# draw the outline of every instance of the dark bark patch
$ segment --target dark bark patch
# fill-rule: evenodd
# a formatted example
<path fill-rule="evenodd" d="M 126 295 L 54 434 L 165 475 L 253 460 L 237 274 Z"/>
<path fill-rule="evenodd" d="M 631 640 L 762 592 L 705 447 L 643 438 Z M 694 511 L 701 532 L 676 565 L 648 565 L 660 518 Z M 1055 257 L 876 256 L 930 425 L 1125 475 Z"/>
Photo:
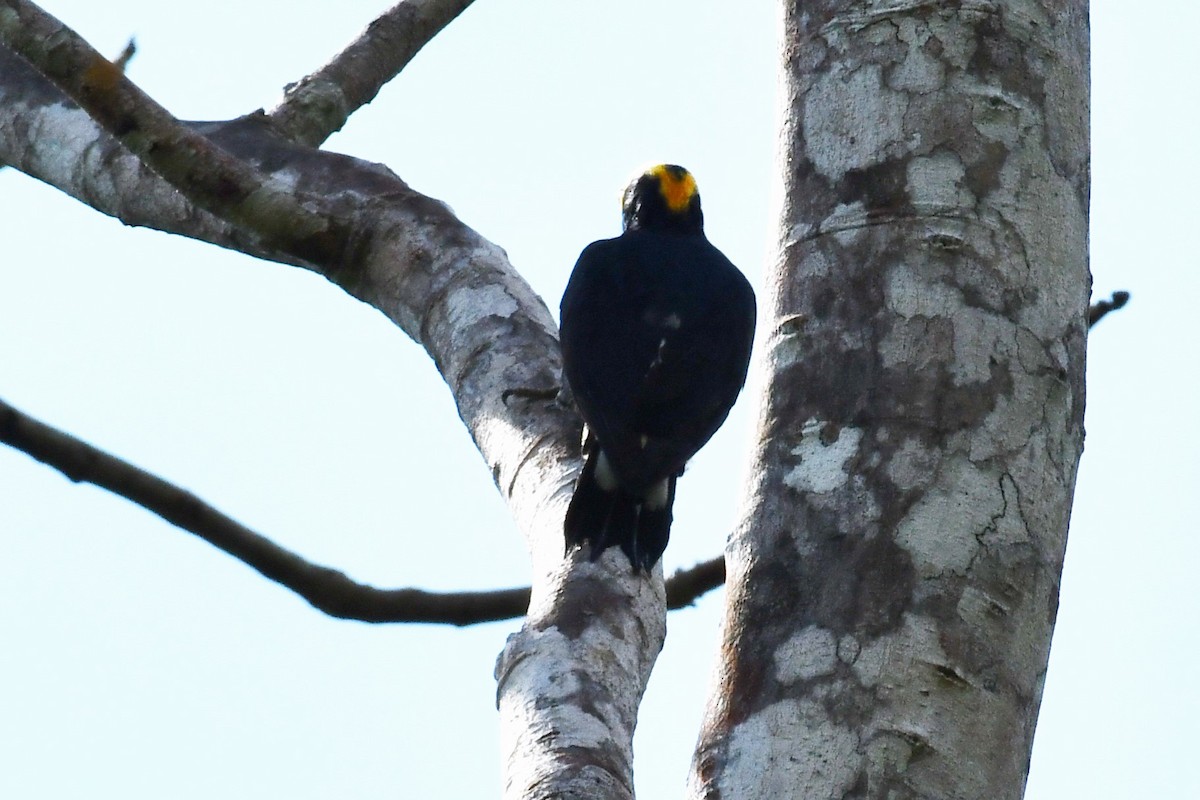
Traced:
<path fill-rule="evenodd" d="M 818 625 L 840 634 L 850 633 L 860 637 L 877 637 L 898 628 L 904 611 L 909 607 L 915 580 L 915 572 L 910 555 L 887 536 L 875 536 L 863 540 L 840 536 L 824 543 L 814 565 L 820 571 L 814 576 L 819 587 L 812 615 Z"/>
<path fill-rule="evenodd" d="M 828 319 L 833 310 L 839 294 L 832 285 L 827 284 L 819 289 L 812 299 L 812 308 L 814 318 L 818 320 L 824 320 Z"/>
<path fill-rule="evenodd" d="M 977 687 L 989 691 L 1015 691 L 1022 681 L 1020 676 L 1004 672 L 1013 662 L 1011 651 L 1021 634 L 1019 626 L 1024 615 L 1017 613 L 1027 589 L 1026 583 L 1039 568 L 1030 545 L 1015 544 L 1002 547 L 984 547 L 973 563 L 967 576 L 937 577 L 915 606 L 916 612 L 937 620 L 940 645 L 948 660 L 948 664 L 934 665 L 940 677 L 952 685 L 966 684 L 961 688 Z"/>
<path fill-rule="evenodd" d="M 329 265 L 328 277 L 340 285 L 345 284 L 353 285 L 349 279 L 357 277 L 354 271 L 339 266 L 345 264 L 345 259 L 338 257 L 345 252 L 346 238 L 341 230 L 327 228 L 309 236 L 285 242 L 292 253 L 303 260 L 314 264 Z"/>
<path fill-rule="evenodd" d="M 890 413 L 883 416 L 911 421 L 916 427 L 915 434 L 924 437 L 934 449 L 940 447 L 946 436 L 979 425 L 993 412 L 1000 397 L 1012 396 L 1013 384 L 1010 365 L 992 358 L 988 366 L 989 376 L 988 380 L 958 384 L 944 364 L 923 373 L 910 373 L 902 369 L 889 370 L 885 383 L 889 389 L 884 406 L 891 405 Z"/>
<path fill-rule="evenodd" d="M 614 784 L 628 790 L 627 781 L 624 777 L 627 767 L 625 760 L 615 746 L 610 744 L 603 744 L 597 747 L 565 747 L 557 750 L 556 754 L 563 768 L 553 779 L 556 785 L 577 785 L 586 781 L 595 785 L 595 797 L 612 797 L 611 790 Z M 610 780 L 602 780 L 599 775 L 594 774 L 597 769 L 607 774 Z M 555 793 L 552 797 L 561 797 Z"/>
<path fill-rule="evenodd" d="M 964 183 L 977 200 L 981 200 L 1000 185 L 1000 175 L 1008 155 L 1009 147 L 999 142 L 992 141 L 980 144 L 974 158 L 965 164 Z"/>
<path fill-rule="evenodd" d="M 948 103 L 943 95 L 936 93 L 910 96 L 904 119 L 905 131 L 920 131 L 921 143 L 912 148 L 910 156 L 927 155 L 939 148 L 950 148 L 964 160 L 968 160 L 972 157 L 964 148 L 969 144 L 971 116 L 970 108 L 963 102 Z"/>
<path fill-rule="evenodd" d="M 856 780 L 841 800 L 859 800 L 867 797 L 870 785 L 869 776 L 865 770 L 860 770 L 857 774 Z M 901 797 L 896 800 L 903 800 Z"/>
<path fill-rule="evenodd" d="M 990 14 L 981 18 L 975 28 L 976 47 L 968 65 L 968 73 L 997 80 L 1005 90 L 1021 97 L 1028 98 L 1039 108 L 1045 105 L 1045 86 L 1039 70 L 1026 63 L 1026 46 L 1014 39 L 1005 28 L 1002 15 Z"/>
<path fill-rule="evenodd" d="M 598 611 L 611 605 L 630 602 L 628 598 L 622 593 L 616 590 L 612 582 L 604 579 L 602 575 L 587 575 L 566 582 L 563 596 L 558 604 L 559 612 L 555 617 L 555 623 L 559 630 L 568 638 L 574 640 L 579 638 L 587 628 L 596 623 Z"/>
<path fill-rule="evenodd" d="M 909 607 L 916 575 L 910 555 L 887 536 L 864 534 L 862 529 L 851 532 L 841 530 L 841 523 L 856 516 L 817 507 L 812 500 L 802 495 L 799 507 L 801 518 L 797 523 L 802 531 L 780 530 L 774 551 L 780 554 L 776 559 L 754 565 L 755 606 L 762 610 L 756 631 L 770 654 L 801 625 L 814 624 L 839 636 L 848 633 L 860 637 L 874 637 L 899 628 L 904 611 Z M 785 557 L 781 554 L 793 551 L 797 533 L 807 544 L 804 552 Z"/>
<path fill-rule="evenodd" d="M 992 358 L 989 364 L 989 377 L 987 381 L 956 385 L 950 375 L 943 375 L 941 391 L 934 399 L 936 408 L 935 417 L 938 432 L 949 433 L 979 426 L 994 409 L 998 398 L 1004 396 L 1011 396 L 1013 385 L 1010 366 Z"/>
<path fill-rule="evenodd" d="M 737 601 L 753 606 L 756 610 L 752 627 L 742 618 L 723 637 L 721 661 L 724 670 L 723 683 L 730 687 L 726 701 L 708 724 L 709 730 L 730 731 L 761 709 L 777 701 L 784 688 L 770 677 L 775 650 L 795 631 L 789 620 L 807 617 L 814 601 L 814 584 L 808 573 L 793 573 L 794 565 L 807 563 L 794 548 L 794 540 L 789 531 L 776 531 L 779 540 L 772 547 L 775 558 L 755 562 L 752 568 L 754 578 L 747 584 L 750 596 Z M 718 771 L 725 751 L 718 752 L 708 751 L 698 754 L 698 763 Z M 710 740 L 725 740 L 724 736 L 704 736 Z"/>
<path fill-rule="evenodd" d="M 792 387 L 804 387 L 799 391 L 780 392 L 783 401 L 773 410 L 781 421 L 778 428 L 798 434 L 801 426 L 811 417 L 837 422 L 852 422 L 860 419 L 879 385 L 879 368 L 873 355 L 865 350 L 855 350 L 835 354 L 815 349 L 811 357 L 790 365 L 779 373 L 778 380 Z"/>
<path fill-rule="evenodd" d="M 894 535 L 899 524 L 907 515 L 912 506 L 922 494 L 921 490 L 904 490 L 894 484 L 886 475 L 886 470 L 895 454 L 897 446 L 878 444 L 873 449 L 879 454 L 880 464 L 873 474 L 872 486 L 875 499 L 880 508 L 879 529 L 885 535 Z"/>
<path fill-rule="evenodd" d="M 901 158 L 891 158 L 865 168 L 848 170 L 836 187 L 838 201 L 845 204 L 861 202 L 865 208 L 868 219 L 881 216 L 888 217 L 912 211 L 907 189 L 909 156 Z"/>
<path fill-rule="evenodd" d="M 931 34 L 922 47 L 925 53 L 936 59 L 940 59 L 945 50 L 945 46 L 939 37 Z"/>
<path fill-rule="evenodd" d="M 833 680 L 820 679 L 813 682 L 808 693 L 818 701 L 833 724 L 859 731 L 869 724 L 877 703 L 872 691 L 862 688 L 853 676 L 852 671 L 848 666 L 839 664 L 837 677 Z"/>
<path fill-rule="evenodd" d="M 785 219 L 798 218 L 815 225 L 826 216 L 830 207 L 836 203 L 836 194 L 834 188 L 826 177 L 819 173 L 813 161 L 804 153 L 797 152 L 793 155 L 792 170 L 797 176 L 798 181 L 805 185 L 806 191 L 802 193 L 792 193 L 786 201 L 792 206 L 784 214 Z M 795 111 L 798 115 L 802 113 L 802 106 Z M 800 125 L 802 121 L 798 120 L 796 124 Z"/>

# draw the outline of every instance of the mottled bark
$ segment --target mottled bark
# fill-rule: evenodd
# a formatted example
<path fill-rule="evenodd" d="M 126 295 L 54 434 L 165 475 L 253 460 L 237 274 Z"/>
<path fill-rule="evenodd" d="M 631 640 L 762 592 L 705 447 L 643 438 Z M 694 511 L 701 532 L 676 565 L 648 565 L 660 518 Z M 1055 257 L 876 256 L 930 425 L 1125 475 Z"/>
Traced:
<path fill-rule="evenodd" d="M 730 544 L 728 609 L 719 671 L 694 764 L 691 796 L 732 800 L 796 798 L 1019 798 L 1022 794 L 1050 643 L 1077 462 L 1081 451 L 1087 309 L 1088 115 L 1087 5 L 1081 0 L 1037 0 L 892 3 L 790 0 L 784 29 L 783 209 L 764 353 L 769 385 L 760 416 L 759 445 L 746 516 Z"/>
<path fill-rule="evenodd" d="M 555 571 L 564 578 L 535 584 L 527 622 L 520 632 L 511 636 L 496 665 L 506 800 L 631 800 L 633 796 L 633 735 L 642 695 L 665 636 L 665 601 L 659 564 L 650 579 L 632 572 L 628 560 L 614 549 L 593 565 L 576 557 Z"/>

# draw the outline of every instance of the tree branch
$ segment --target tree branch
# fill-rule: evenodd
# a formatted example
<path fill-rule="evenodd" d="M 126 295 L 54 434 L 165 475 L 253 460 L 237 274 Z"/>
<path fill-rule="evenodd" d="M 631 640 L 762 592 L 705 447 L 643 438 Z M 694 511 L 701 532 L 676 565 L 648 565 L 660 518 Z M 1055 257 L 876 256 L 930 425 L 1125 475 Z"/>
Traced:
<path fill-rule="evenodd" d="M 461 626 L 524 616 L 531 595 L 529 587 L 477 592 L 436 593 L 417 589 L 381 589 L 356 582 L 338 570 L 313 564 L 230 518 L 191 493 L 64 432 L 36 420 L 0 399 L 0 441 L 55 469 L 74 482 L 90 483 L 127 499 L 172 524 L 191 533 L 256 570 L 266 578 L 294 592 L 318 610 L 333 617 L 372 623 L 440 623 Z M 678 572 L 667 582 L 668 606 L 673 609 L 690 605 L 701 595 L 723 583 L 724 559 L 719 557 Z"/>
<path fill-rule="evenodd" d="M 263 236 L 274 246 L 302 260 L 328 262 L 343 252 L 351 238 L 349 229 L 320 198 L 306 196 L 215 146 L 209 139 L 183 125 L 130 81 L 119 67 L 102 56 L 69 27 L 26 0 L 2 0 L 0 7 L 11 11 L 0 15 L 0 41 L 24 58 L 110 134 L 199 207 Z"/>
<path fill-rule="evenodd" d="M 64 474 L 71 481 L 90 483 L 125 498 L 233 556 L 272 581 L 293 591 L 319 610 L 333 617 L 375 623 L 413 622 L 464 625 L 523 616 L 529 600 L 529 588 L 479 592 L 436 593 L 415 589 L 380 589 L 355 582 L 340 571 L 313 564 L 226 516 L 194 495 L 116 457 L 33 418 L 0 400 L 0 440 Z"/>
<path fill-rule="evenodd" d="M 294 194 L 303 217 L 280 220 L 286 228 L 305 227 L 308 209 L 331 220 L 328 225 L 358 232 L 342 249 L 319 237 L 310 249 L 248 229 L 233 214 L 224 219 L 192 202 L 187 177 L 176 186 L 145 167 L 148 161 L 109 138 L 97 125 L 122 115 L 116 110 L 95 107 L 75 113 L 66 91 L 7 48 L 0 45 L 0 158 L 123 222 L 186 235 L 260 257 L 313 269 L 380 311 L 427 350 L 454 395 L 460 413 L 526 535 L 549 526 L 540 516 L 560 514 L 558 504 L 578 464 L 578 419 L 570 407 L 519 393 L 556 385 L 560 369 L 554 321 L 543 302 L 517 274 L 503 252 L 458 220 L 443 203 L 415 192 L 386 167 L 282 140 L 261 114 L 227 122 L 201 123 L 185 129 L 119 75 L 122 92 L 108 92 L 105 102 L 145 102 L 149 115 L 159 117 L 168 140 L 142 139 L 156 152 L 186 141 L 193 173 L 205 173 L 222 187 L 236 186 L 240 177 L 261 178 Z M 0 0 L 0 6 L 20 9 L 0 16 L 0 40 L 18 40 L 41 66 L 47 61 L 39 35 L 97 59 L 87 44 L 23 0 Z M 68 52 L 53 63 L 66 84 L 72 83 Z M 561 561 L 561 542 L 545 542 L 547 561 Z M 127 128 L 106 126 L 115 139 Z"/>
<path fill-rule="evenodd" d="M 35 179 L 42 181 L 102 213 L 121 220 L 126 225 L 146 227 L 184 236 L 280 263 L 312 268 L 309 264 L 275 249 L 256 235 L 198 207 L 119 143 L 24 59 L 0 43 L 0 159 Z"/>
<path fill-rule="evenodd" d="M 1111 312 L 1118 310 L 1125 306 L 1131 297 L 1130 293 L 1126 291 L 1117 291 L 1112 294 L 1110 300 L 1102 300 L 1097 302 L 1089 307 L 1088 318 L 1088 327 L 1090 328 L 1096 325 L 1098 321 Z"/>
<path fill-rule="evenodd" d="M 580 419 L 572 408 L 543 396 L 560 381 L 561 361 L 553 316 L 499 248 L 459 221 L 444 204 L 413 191 L 386 167 L 288 142 L 274 132 L 265 115 L 196 126 L 211 142 L 190 142 L 177 125 L 163 127 L 170 139 L 157 143 L 132 121 L 112 113 L 126 98 L 111 90 L 126 83 L 111 65 L 84 64 L 118 80 L 100 83 L 105 104 L 84 93 L 70 95 L 87 110 L 75 110 L 58 89 L 76 84 L 69 49 L 74 37 L 58 26 L 37 23 L 22 0 L 0 0 L 0 41 L 23 40 L 25 52 L 54 49 L 56 58 L 38 61 L 54 85 L 32 70 L 0 68 L 0 157 L 96 208 L 128 221 L 203 239 L 258 256 L 313 269 L 380 311 L 427 350 L 451 390 L 455 403 L 530 549 L 534 582 L 525 624 L 509 640 L 496 671 L 503 746 L 512 754 L 504 776 L 509 795 L 632 797 L 632 740 L 639 702 L 665 637 L 665 589 L 658 569 L 650 578 L 634 575 L 616 552 L 591 563 L 577 552 L 563 559 L 562 525 L 571 485 L 579 470 Z M 223 166 L 205 147 L 245 161 L 228 165 L 233 178 L 269 176 L 262 195 L 245 198 L 239 181 L 230 182 L 232 202 L 203 194 Z M 280 186 L 293 195 L 280 201 L 285 213 L 235 215 L 249 198 L 270 201 Z M 302 227 L 296 237 L 269 222 L 292 227 L 298 218 L 285 210 L 297 206 L 329 227 L 325 238 Z M 159 148 L 178 155 L 182 174 L 169 174 L 158 164 Z M 195 198 L 189 193 L 190 169 L 218 169 L 202 178 Z M 355 231 L 343 241 L 336 233 Z"/>
<path fill-rule="evenodd" d="M 179 190 L 147 168 L 142 159 L 104 134 L 88 111 L 75 111 L 63 91 L 8 48 L 0 45 L 0 157 L 22 170 L 123 221 L 197 238 L 257 256 L 313 269 L 381 312 L 426 349 L 449 386 L 463 419 L 531 546 L 538 543 L 534 572 L 541 575 L 562 561 L 560 530 L 567 489 L 579 465 L 579 420 L 571 407 L 543 398 L 537 391 L 557 384 L 561 370 L 555 324 L 544 303 L 516 273 L 503 251 L 460 222 L 444 204 L 414 191 L 386 167 L 284 141 L 261 114 L 232 121 L 196 124 L 179 135 L 202 136 L 191 155 L 208 170 L 207 154 L 232 161 L 231 170 L 266 171 L 271 182 L 294 192 L 300 203 L 342 221 L 359 234 L 348 248 L 314 248 L 298 259 L 276 242 L 198 208 Z M 58 42 L 78 39 L 19 0 L 0 0 L 0 8 L 17 6 L 32 19 L 28 27 L 13 24 L 14 13 L 0 14 L 1 36 L 23 39 L 26 51 L 48 50 L 30 32 L 34 28 Z M 173 136 L 180 127 L 163 112 Z M 100 108 L 100 118 L 120 116 Z M 133 86 L 127 96 L 144 97 Z"/>
<path fill-rule="evenodd" d="M 128 65 L 137 52 L 136 42 L 132 37 L 122 50 L 112 62 L 115 67 L 123 72 L 127 69 Z M 6 48 L 0 46 L 0 66 L 5 66 L 5 52 Z M 0 171 L 9 165 L 0 160 Z"/>
<path fill-rule="evenodd" d="M 405 0 L 374 20 L 357 39 L 319 70 L 286 87 L 282 101 L 267 115 L 275 129 L 291 141 L 316 147 L 342 128 L 351 114 L 374 99 L 381 88 L 398 74 L 426 44 L 470 5 L 474 0 Z"/>
<path fill-rule="evenodd" d="M 674 610 L 693 605 L 698 598 L 706 593 L 723 585 L 726 577 L 725 560 L 724 556 L 720 556 L 697 564 L 690 568 L 677 570 L 666 582 L 666 594 L 668 610 Z"/>

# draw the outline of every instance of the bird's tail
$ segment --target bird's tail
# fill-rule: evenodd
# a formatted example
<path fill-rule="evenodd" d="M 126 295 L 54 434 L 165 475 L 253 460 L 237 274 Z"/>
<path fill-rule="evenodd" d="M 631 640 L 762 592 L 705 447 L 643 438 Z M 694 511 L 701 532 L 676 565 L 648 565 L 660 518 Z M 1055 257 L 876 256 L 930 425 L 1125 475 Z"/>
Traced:
<path fill-rule="evenodd" d="M 605 456 L 598 447 L 594 447 L 588 456 L 575 488 L 565 519 L 564 530 L 567 551 L 586 542 L 590 545 L 590 559 L 596 561 L 608 547 L 619 546 L 629 559 L 635 572 L 642 570 L 650 571 L 666 549 L 671 524 L 676 478 L 671 476 L 642 496 L 632 494 L 618 485 Z"/>

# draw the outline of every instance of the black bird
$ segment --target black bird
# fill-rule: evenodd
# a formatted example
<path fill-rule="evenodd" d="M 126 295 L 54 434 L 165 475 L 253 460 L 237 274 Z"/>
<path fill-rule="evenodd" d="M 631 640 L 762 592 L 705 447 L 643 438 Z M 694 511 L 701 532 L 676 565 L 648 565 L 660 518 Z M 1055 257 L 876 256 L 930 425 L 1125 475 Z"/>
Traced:
<path fill-rule="evenodd" d="M 676 481 L 688 460 L 707 442 L 725 420 L 746 379 L 755 325 L 755 294 L 744 276 L 705 236 L 699 195 L 692 174 L 677 165 L 657 165 L 636 178 L 623 195 L 623 234 L 592 243 L 581 253 L 562 299 L 560 313 L 565 378 L 588 428 L 585 463 L 564 521 L 567 550 L 588 541 L 592 561 L 614 544 L 627 555 L 635 571 L 653 569 L 667 546 Z"/>

